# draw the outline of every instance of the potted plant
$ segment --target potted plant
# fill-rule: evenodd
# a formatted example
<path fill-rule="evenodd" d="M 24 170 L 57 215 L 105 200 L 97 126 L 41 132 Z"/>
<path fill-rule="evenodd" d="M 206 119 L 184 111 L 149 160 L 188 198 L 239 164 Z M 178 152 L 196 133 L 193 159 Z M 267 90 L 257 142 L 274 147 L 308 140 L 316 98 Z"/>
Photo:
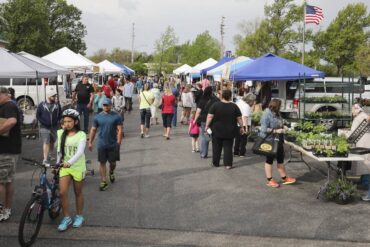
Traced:
<path fill-rule="evenodd" d="M 259 126 L 260 124 L 261 119 L 263 112 L 264 111 L 255 111 L 254 113 L 253 111 L 252 118 L 252 122 L 254 126 Z"/>
<path fill-rule="evenodd" d="M 316 134 L 323 133 L 327 131 L 327 129 L 324 125 L 320 124 L 317 125 L 316 124 L 313 128 L 312 132 Z"/>
<path fill-rule="evenodd" d="M 290 130 L 286 133 L 285 138 L 286 140 L 290 142 L 295 142 L 298 136 L 299 136 L 299 132 L 294 130 Z"/>
<path fill-rule="evenodd" d="M 353 200 L 358 194 L 356 187 L 352 182 L 344 178 L 341 177 L 336 179 L 329 182 L 326 187 L 324 191 L 324 195 L 326 199 L 334 201 L 338 204 L 342 205 L 347 204 Z"/>
<path fill-rule="evenodd" d="M 348 155 L 349 144 L 348 144 L 347 140 L 343 137 L 338 137 L 336 141 L 336 156 L 341 157 L 347 157 Z"/>
<path fill-rule="evenodd" d="M 335 156 L 335 152 L 330 149 L 325 148 L 323 151 L 325 157 L 331 157 Z"/>

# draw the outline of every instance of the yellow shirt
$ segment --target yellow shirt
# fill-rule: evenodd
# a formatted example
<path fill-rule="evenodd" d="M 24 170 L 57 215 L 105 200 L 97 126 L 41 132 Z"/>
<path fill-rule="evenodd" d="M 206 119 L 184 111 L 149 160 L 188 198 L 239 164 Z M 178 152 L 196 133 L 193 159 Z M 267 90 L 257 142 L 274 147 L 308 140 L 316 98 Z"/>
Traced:
<path fill-rule="evenodd" d="M 153 102 L 155 98 L 154 97 L 153 93 L 149 91 L 144 91 L 140 93 L 140 107 L 138 108 L 142 109 L 146 109 L 151 107 L 150 106 Z"/>

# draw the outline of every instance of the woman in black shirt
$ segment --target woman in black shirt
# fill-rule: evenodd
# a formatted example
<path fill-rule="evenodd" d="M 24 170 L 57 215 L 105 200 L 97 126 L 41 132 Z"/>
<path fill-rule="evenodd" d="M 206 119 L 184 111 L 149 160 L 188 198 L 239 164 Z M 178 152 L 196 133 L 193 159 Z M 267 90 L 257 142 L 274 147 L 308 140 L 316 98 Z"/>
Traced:
<path fill-rule="evenodd" d="M 199 102 L 199 104 L 197 104 L 197 109 L 195 119 L 194 119 L 198 124 L 201 128 L 201 132 L 200 134 L 201 138 L 200 145 L 200 154 L 201 158 L 207 158 L 208 156 L 208 152 L 209 144 L 210 140 L 205 130 L 206 120 L 208 112 L 210 108 L 214 103 L 220 101 L 217 97 L 213 95 L 212 91 L 212 87 L 207 87 L 204 91 L 204 92 Z"/>
<path fill-rule="evenodd" d="M 213 158 L 212 165 L 216 167 L 219 166 L 221 155 L 222 147 L 224 151 L 224 166 L 228 169 L 232 169 L 233 156 L 232 149 L 233 143 L 233 139 L 238 131 L 243 134 L 245 129 L 242 127 L 238 127 L 236 123 L 239 123 L 239 126 L 243 126 L 240 109 L 235 104 L 231 102 L 232 94 L 231 90 L 227 89 L 222 91 L 221 97 L 221 101 L 213 104 L 210 109 L 207 116 L 206 127 L 205 125 L 206 132 L 211 127 L 212 132 L 212 136 Z"/>

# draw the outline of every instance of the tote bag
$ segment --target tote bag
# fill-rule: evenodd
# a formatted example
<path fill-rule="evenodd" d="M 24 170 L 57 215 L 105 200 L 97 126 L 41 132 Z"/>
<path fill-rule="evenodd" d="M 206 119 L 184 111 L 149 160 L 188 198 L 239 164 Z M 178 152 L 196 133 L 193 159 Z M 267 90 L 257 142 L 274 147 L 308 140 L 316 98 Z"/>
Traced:
<path fill-rule="evenodd" d="M 254 144 L 252 148 L 252 152 L 255 154 L 267 156 L 271 157 L 275 157 L 277 154 L 277 152 L 279 140 L 274 134 L 272 140 L 270 139 L 266 139 L 273 133 L 271 132 L 263 138 L 261 137 L 257 137 Z"/>

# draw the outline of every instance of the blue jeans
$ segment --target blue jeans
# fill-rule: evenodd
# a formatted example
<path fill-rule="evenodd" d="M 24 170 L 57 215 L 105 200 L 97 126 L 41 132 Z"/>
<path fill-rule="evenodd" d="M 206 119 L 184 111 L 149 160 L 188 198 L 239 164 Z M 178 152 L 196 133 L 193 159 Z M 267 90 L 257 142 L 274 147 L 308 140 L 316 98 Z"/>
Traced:
<path fill-rule="evenodd" d="M 174 107 L 174 114 L 172 120 L 172 124 L 175 128 L 177 125 L 177 108 L 179 107 L 175 106 Z"/>
<path fill-rule="evenodd" d="M 77 107 L 77 111 L 78 111 L 80 115 L 80 120 L 82 117 L 82 113 L 84 116 L 84 131 L 87 135 L 88 134 L 89 120 L 89 110 L 87 106 L 87 104 L 79 104 L 78 102 Z"/>
<path fill-rule="evenodd" d="M 207 135 L 208 135 L 205 130 L 205 122 L 201 122 L 201 130 L 200 134 L 201 138 L 200 145 L 200 155 L 203 159 L 204 158 L 208 156 L 208 152 L 210 139 Z"/>

